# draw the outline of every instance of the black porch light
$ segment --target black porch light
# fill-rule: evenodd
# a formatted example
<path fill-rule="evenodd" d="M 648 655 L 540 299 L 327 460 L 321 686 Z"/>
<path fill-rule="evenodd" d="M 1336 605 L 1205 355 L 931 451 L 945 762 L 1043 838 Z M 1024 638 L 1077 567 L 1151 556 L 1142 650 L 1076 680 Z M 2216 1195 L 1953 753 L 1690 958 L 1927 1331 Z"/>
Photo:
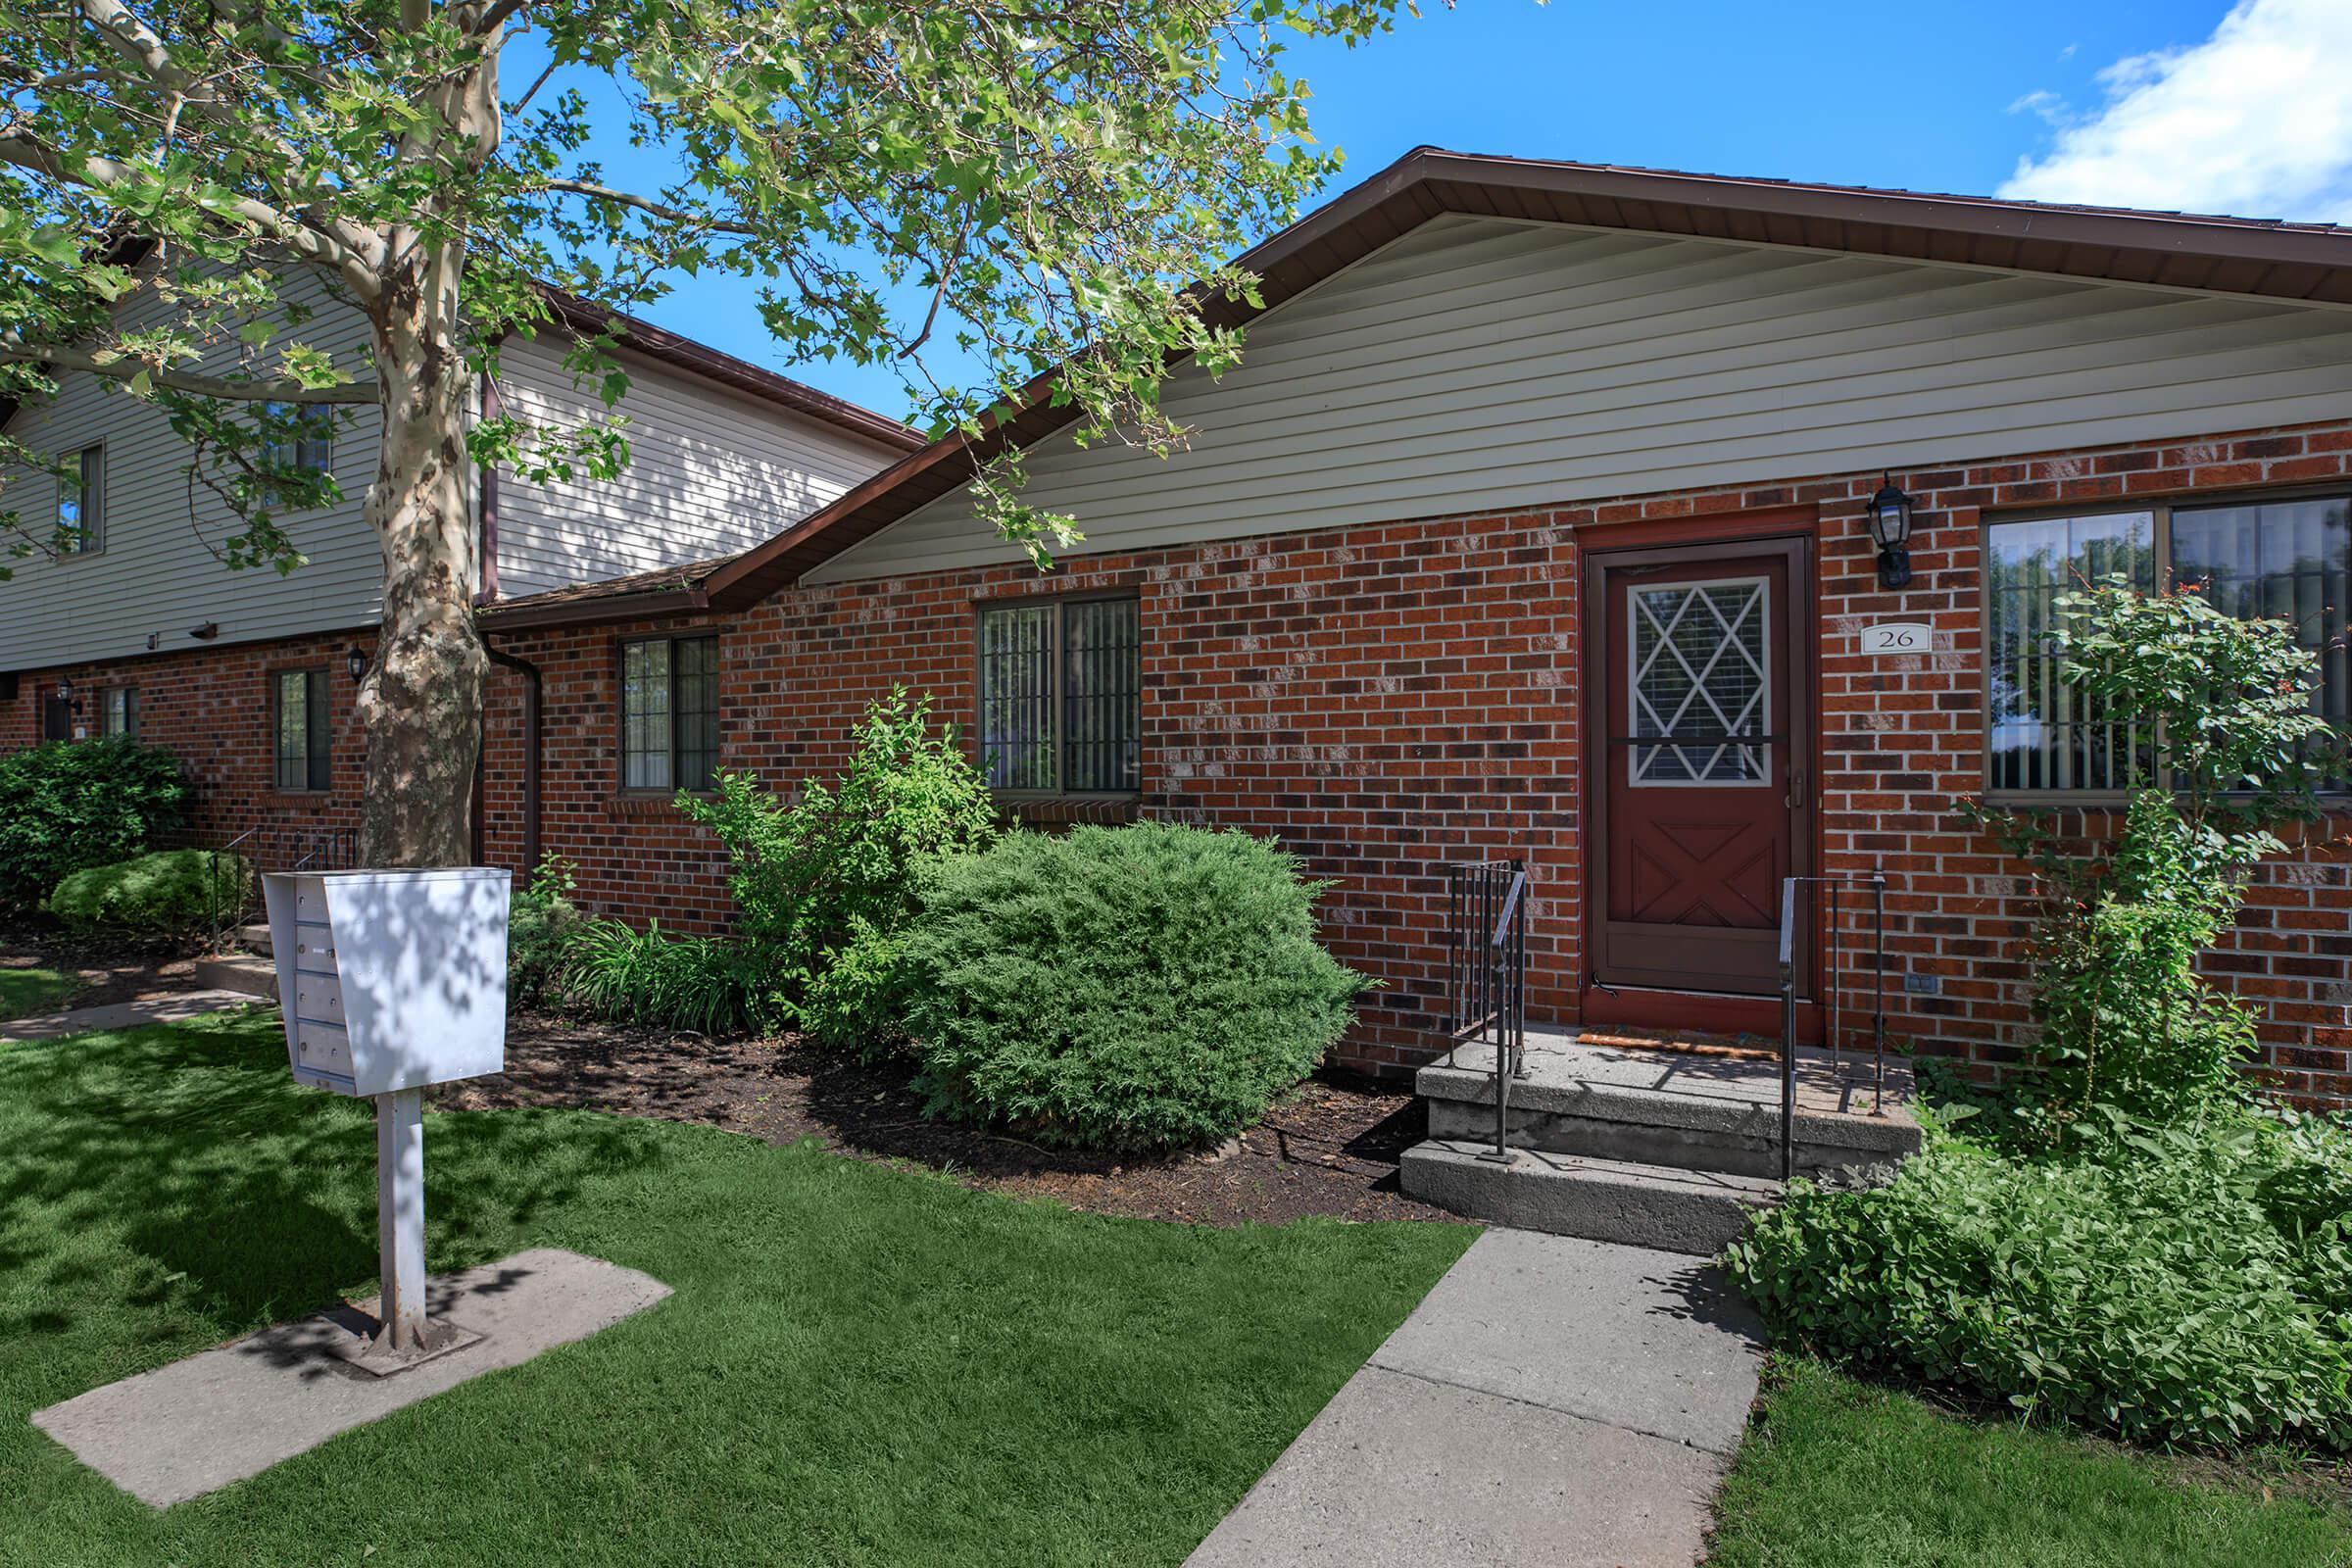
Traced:
<path fill-rule="evenodd" d="M 1899 590 L 1913 579 L 1907 545 L 1913 523 L 1914 500 L 1887 477 L 1869 503 L 1868 529 L 1878 548 L 1877 568 L 1881 587 Z"/>
<path fill-rule="evenodd" d="M 354 643 L 347 648 L 346 657 L 347 668 L 352 680 L 357 683 L 363 680 L 368 670 L 369 662 L 366 653 Z"/>
<path fill-rule="evenodd" d="M 69 678 L 61 676 L 56 683 L 56 694 L 60 700 L 71 700 L 73 696 L 73 687 Z"/>

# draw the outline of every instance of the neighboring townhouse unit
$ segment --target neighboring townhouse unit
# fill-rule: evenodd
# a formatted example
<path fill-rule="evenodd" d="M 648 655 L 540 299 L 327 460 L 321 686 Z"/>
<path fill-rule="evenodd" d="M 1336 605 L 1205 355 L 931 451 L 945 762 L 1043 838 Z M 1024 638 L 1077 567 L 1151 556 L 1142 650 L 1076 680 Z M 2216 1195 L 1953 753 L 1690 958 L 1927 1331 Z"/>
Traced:
<path fill-rule="evenodd" d="M 220 843 L 261 825 L 276 850 L 353 823 L 363 751 L 352 709 L 358 668 L 370 654 L 380 604 L 382 556 L 360 509 L 375 470 L 377 415 L 371 409 L 298 453 L 333 472 L 342 502 L 279 519 L 309 560 L 292 574 L 226 567 L 218 555 L 236 518 L 191 470 L 190 454 L 160 412 L 86 374 L 67 374 L 54 401 L 7 414 L 9 434 L 79 466 L 79 494 L 40 473 L 16 476 L 5 497 L 33 529 L 45 531 L 54 508 L 76 507 L 88 538 L 76 554 L 18 561 L 0 604 L 0 745 L 129 731 L 179 752 L 200 787 L 197 836 Z M 562 361 L 574 333 L 613 333 L 631 384 L 620 404 L 633 462 L 614 481 L 535 482 L 490 469 L 470 476 L 484 603 L 689 565 L 737 553 L 805 517 L 921 443 L 902 424 L 668 332 L 552 294 L 556 325 L 503 344 L 499 378 L 480 393 L 538 419 L 571 423 L 605 413 L 595 388 L 577 388 Z M 351 308 L 314 292 L 310 337 L 327 343 L 361 337 L 364 327 Z M 129 325 L 166 307 L 145 290 L 124 303 Z"/>
<path fill-rule="evenodd" d="M 1886 872 L 1891 955 L 1886 1001 L 1896 1040 L 1991 1066 L 2013 1057 L 2023 1029 L 2024 872 L 1954 815 L 1962 796 L 2041 802 L 2095 832 L 2120 801 L 2112 739 L 2054 683 L 2037 635 L 2073 574 L 2120 567 L 2149 586 L 2197 580 L 2238 613 L 2287 613 L 2326 660 L 2328 715 L 2352 713 L 2343 609 L 2352 569 L 2352 235 L 2330 227 L 2020 204 L 1419 151 L 1244 257 L 1266 279 L 1240 367 L 1218 378 L 1176 365 L 1163 399 L 1195 435 L 1174 458 L 1071 441 L 1067 409 L 1023 407 L 982 442 L 939 441 L 726 560 L 501 601 L 480 621 L 503 662 L 490 701 L 484 853 L 514 866 L 541 848 L 575 859 L 593 906 L 688 929 L 728 919 L 721 856 L 668 803 L 731 766 L 785 784 L 839 762 L 861 706 L 901 684 L 935 696 L 1016 815 L 1047 822 L 1165 814 L 1277 835 L 1321 878 L 1334 951 L 1381 980 L 1343 1054 L 1393 1072 L 1441 1047 L 1445 862 L 1510 856 L 1533 867 L 1532 1011 L 1548 1020 L 1775 1031 L 1776 886 L 1784 875 Z M 2265 1006 L 2270 1075 L 2311 1100 L 2352 1101 L 2352 867 L 2324 833 L 2264 870 L 2215 968 Z M 1028 448 L 1034 502 L 1076 514 L 1087 540 L 1043 576 L 975 522 L 963 485 L 999 442 Z M 1833 997 L 1866 1018 L 1870 975 L 1850 950 L 1835 974 L 1819 943 L 1799 962 L 1805 1030 L 1820 1032 Z M 1890 483 L 1913 501 L 1910 582 L 1882 588 L 1864 514 Z"/>

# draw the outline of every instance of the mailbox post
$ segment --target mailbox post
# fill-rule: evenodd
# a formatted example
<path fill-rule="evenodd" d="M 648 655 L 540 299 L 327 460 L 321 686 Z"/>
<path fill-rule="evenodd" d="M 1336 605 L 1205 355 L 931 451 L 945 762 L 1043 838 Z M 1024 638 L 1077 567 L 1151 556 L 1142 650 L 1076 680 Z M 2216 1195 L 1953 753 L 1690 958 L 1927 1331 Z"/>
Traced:
<path fill-rule="evenodd" d="M 492 868 L 457 868 L 265 874 L 264 884 L 292 1075 L 301 1084 L 374 1101 L 377 1119 L 380 1329 L 363 1360 L 388 1372 L 453 1346 L 452 1337 L 427 1317 L 423 1250 L 422 1088 L 503 1070 L 510 872 Z"/>

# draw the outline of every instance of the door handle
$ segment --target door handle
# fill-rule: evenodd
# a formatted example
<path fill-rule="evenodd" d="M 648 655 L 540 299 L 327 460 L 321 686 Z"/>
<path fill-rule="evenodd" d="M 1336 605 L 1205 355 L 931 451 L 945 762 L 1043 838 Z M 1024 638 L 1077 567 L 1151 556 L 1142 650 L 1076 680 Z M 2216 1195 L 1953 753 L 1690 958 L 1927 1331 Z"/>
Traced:
<path fill-rule="evenodd" d="M 1795 768 L 1790 771 L 1790 788 L 1785 799 L 1786 806 L 1791 809 L 1802 808 L 1806 803 L 1807 774 L 1802 768 Z"/>

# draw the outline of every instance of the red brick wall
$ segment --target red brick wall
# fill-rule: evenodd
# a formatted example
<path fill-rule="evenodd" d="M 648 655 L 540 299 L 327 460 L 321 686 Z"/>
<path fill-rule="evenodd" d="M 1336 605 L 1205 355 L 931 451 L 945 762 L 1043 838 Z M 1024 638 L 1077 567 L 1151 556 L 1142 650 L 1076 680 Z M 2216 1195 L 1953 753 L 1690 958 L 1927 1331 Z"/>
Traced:
<path fill-rule="evenodd" d="M 1073 562 L 1047 579 L 1014 566 L 788 590 L 744 615 L 501 636 L 500 646 L 541 665 L 545 681 L 544 847 L 579 862 L 583 896 L 595 907 L 691 930 L 724 925 L 723 859 L 663 804 L 616 789 L 615 645 L 628 635 L 720 629 L 724 761 L 785 784 L 837 765 L 861 707 L 896 683 L 929 692 L 967 728 L 972 715 L 974 601 L 1132 584 L 1141 596 L 1145 651 L 1144 807 L 1278 835 L 1334 886 L 1325 909 L 1334 951 L 1383 980 L 1347 1054 L 1363 1065 L 1394 1070 L 1427 1054 L 1439 981 L 1440 861 L 1524 855 L 1536 869 L 1531 1010 L 1543 1018 L 1574 1017 L 1583 975 L 1578 626 L 1580 547 L 1627 526 L 1788 509 L 1818 518 L 1823 869 L 1888 873 L 1892 978 L 1886 1005 L 1899 1042 L 1993 1068 L 2012 1058 L 2025 1017 L 2019 942 L 2026 914 L 2020 869 L 1956 821 L 1951 803 L 1980 788 L 1983 750 L 1979 535 L 1985 511 L 2307 482 L 2352 474 L 2352 422 L 2003 461 L 1896 475 L 1919 501 L 1912 586 L 1882 592 L 1860 518 L 1880 473 L 1516 514 L 1432 519 Z M 2242 921 L 2212 966 L 2265 1007 L 2270 1075 L 2304 1097 L 2352 1101 L 2352 859 L 2326 846 L 2262 870 Z M 189 751 L 221 827 L 263 809 L 341 811 L 356 797 L 358 747 L 338 733 L 336 805 L 278 807 L 267 796 L 262 669 L 287 653 L 177 655 L 178 687 L 151 687 L 148 736 Z M 488 858 L 512 865 L 520 858 L 520 679 L 502 670 L 493 681 L 487 769 Z M 1887 616 L 1932 624 L 1934 652 L 1891 660 L 1855 653 L 1858 626 Z M 1868 982 L 1856 963 L 1840 983 L 1849 1033 L 1869 1011 Z M 38 683 L 29 676 L 10 722 L 28 735 Z M 170 712 L 177 701 L 218 716 L 188 723 Z"/>

